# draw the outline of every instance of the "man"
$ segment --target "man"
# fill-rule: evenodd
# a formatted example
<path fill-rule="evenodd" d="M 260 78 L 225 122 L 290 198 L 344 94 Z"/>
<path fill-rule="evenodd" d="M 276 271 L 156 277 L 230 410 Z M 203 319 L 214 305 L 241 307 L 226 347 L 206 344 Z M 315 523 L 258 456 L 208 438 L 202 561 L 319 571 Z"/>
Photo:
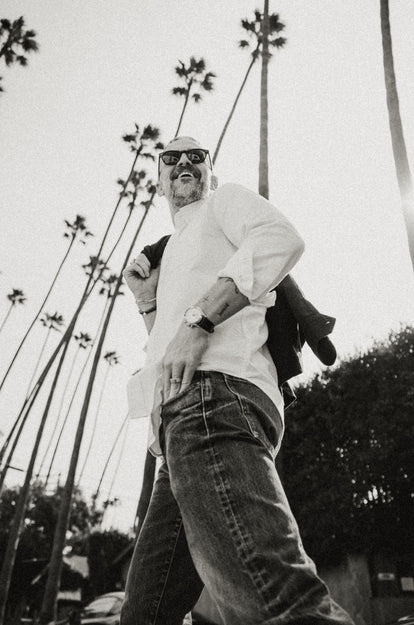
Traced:
<path fill-rule="evenodd" d="M 212 171 L 208 152 L 189 136 L 174 139 L 160 156 L 158 190 L 168 201 L 175 230 L 165 249 L 160 268 L 151 268 L 141 255 L 123 272 L 149 330 L 146 365 L 130 386 L 131 409 L 137 415 L 151 412 L 152 428 L 149 446 L 155 455 L 164 455 L 150 504 L 130 565 L 121 625 L 180 625 L 206 585 L 226 625 L 280 625 L 353 624 L 348 615 L 334 603 L 302 546 L 299 533 L 273 463 L 283 435 L 283 401 L 278 386 L 276 369 L 266 347 L 267 331 L 264 313 L 275 301 L 270 291 L 288 274 L 303 252 L 303 241 L 285 217 L 266 200 L 238 185 L 227 184 L 217 189 L 217 181 Z"/>

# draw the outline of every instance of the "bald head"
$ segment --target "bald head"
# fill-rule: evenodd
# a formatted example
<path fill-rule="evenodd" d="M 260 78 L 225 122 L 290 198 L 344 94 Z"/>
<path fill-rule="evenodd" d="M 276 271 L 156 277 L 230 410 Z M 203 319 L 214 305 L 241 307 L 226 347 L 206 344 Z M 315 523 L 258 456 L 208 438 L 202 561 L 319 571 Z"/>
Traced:
<path fill-rule="evenodd" d="M 165 162 L 160 157 L 159 166 L 158 194 L 166 196 L 173 215 L 184 206 L 204 198 L 217 187 L 217 179 L 212 173 L 210 156 L 202 145 L 195 138 L 187 136 L 180 136 L 173 139 L 167 144 L 162 154 L 171 151 L 176 151 L 175 162 Z M 204 151 L 200 154 L 204 159 L 196 158 L 197 154 L 187 153 L 192 150 L 200 150 Z"/>

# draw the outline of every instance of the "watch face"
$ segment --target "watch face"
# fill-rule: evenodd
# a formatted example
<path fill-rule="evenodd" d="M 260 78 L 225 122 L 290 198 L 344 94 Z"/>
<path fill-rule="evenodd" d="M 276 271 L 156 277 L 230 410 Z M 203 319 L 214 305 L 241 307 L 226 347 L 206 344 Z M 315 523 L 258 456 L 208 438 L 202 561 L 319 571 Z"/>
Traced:
<path fill-rule="evenodd" d="M 186 322 L 192 324 L 196 324 L 200 322 L 203 316 L 203 315 L 200 309 L 196 307 L 191 307 L 186 311 L 185 316 Z"/>

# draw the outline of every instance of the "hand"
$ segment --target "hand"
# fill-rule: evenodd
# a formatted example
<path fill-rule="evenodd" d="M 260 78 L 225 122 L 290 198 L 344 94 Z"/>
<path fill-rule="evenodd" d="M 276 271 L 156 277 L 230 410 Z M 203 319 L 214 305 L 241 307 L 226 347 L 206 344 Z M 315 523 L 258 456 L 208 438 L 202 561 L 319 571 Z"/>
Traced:
<path fill-rule="evenodd" d="M 189 386 L 192 380 L 194 374 L 208 345 L 209 333 L 202 329 L 197 327 L 189 327 L 183 323 L 179 328 L 175 336 L 168 346 L 162 361 L 163 397 L 164 401 L 169 399 Z M 171 379 L 176 380 L 171 383 Z"/>
<path fill-rule="evenodd" d="M 151 269 L 149 261 L 143 254 L 139 254 L 139 256 L 128 265 L 123 272 L 123 276 L 127 284 L 137 301 L 142 300 L 150 300 L 155 297 L 159 276 L 160 266 L 153 269 Z"/>

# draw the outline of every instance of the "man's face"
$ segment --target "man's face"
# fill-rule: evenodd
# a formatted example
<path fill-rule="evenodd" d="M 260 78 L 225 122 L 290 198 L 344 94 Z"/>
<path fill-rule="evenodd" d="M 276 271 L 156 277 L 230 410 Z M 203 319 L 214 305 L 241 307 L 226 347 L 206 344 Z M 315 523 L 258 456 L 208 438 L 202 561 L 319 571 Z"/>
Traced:
<path fill-rule="evenodd" d="M 212 182 L 212 173 L 210 167 L 209 156 L 201 163 L 191 162 L 187 154 L 183 152 L 180 156 L 179 161 L 175 164 L 171 165 L 167 165 L 160 160 L 160 168 L 158 186 L 158 191 L 160 195 L 165 195 L 169 203 L 171 208 L 175 211 L 186 205 L 201 199 L 207 196 L 211 188 L 215 188 L 215 178 Z M 201 148 L 202 146 L 195 140 L 188 137 L 183 137 L 171 141 L 166 147 L 164 151 L 173 150 L 180 151 Z"/>

